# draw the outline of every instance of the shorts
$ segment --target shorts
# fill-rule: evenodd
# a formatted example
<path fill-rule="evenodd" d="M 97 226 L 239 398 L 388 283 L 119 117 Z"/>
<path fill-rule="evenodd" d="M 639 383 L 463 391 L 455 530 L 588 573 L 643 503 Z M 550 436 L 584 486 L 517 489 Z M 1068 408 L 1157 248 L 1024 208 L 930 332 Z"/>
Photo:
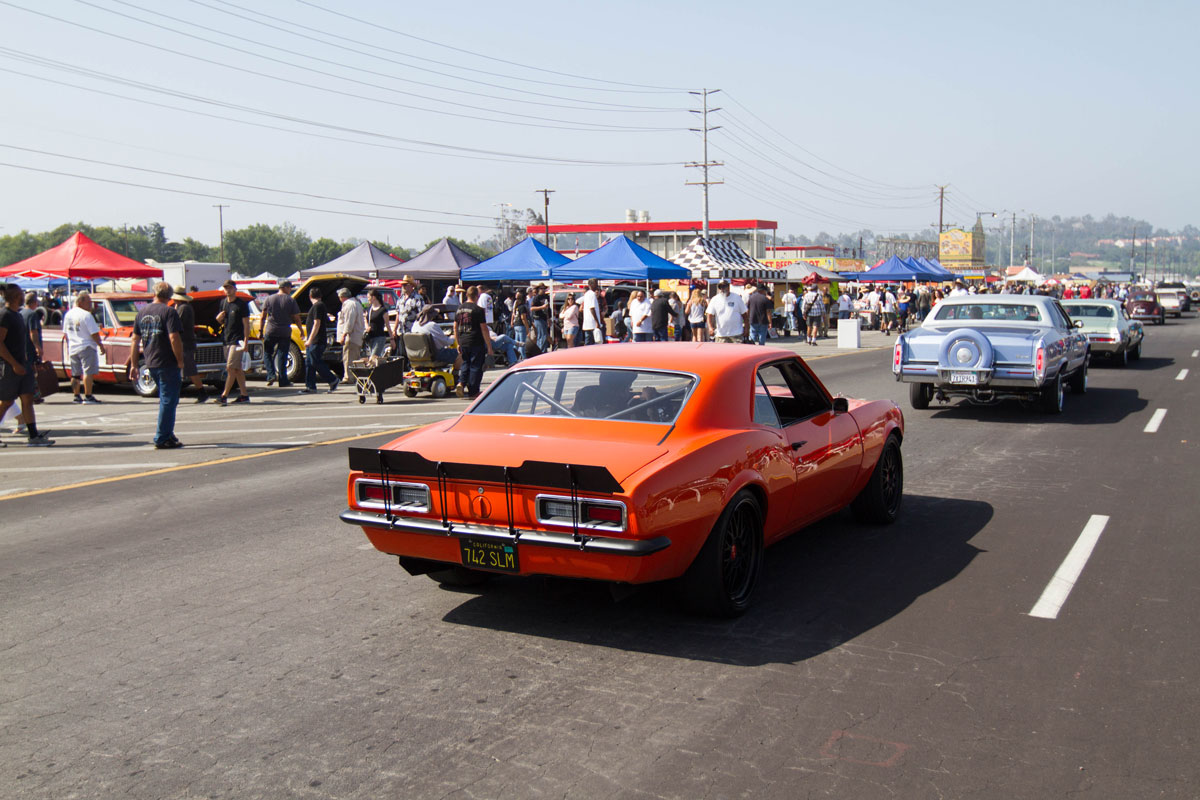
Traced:
<path fill-rule="evenodd" d="M 199 374 L 195 359 L 195 349 L 184 348 L 183 353 L 183 362 L 181 366 L 181 375 L 186 379 Z"/>
<path fill-rule="evenodd" d="M 823 318 L 823 314 L 815 314 L 807 316 L 807 324 L 810 326 L 819 326 L 822 322 Z"/>
<path fill-rule="evenodd" d="M 242 369 L 244 349 L 239 349 L 236 345 L 224 344 L 225 366 L 228 371 L 238 370 Z"/>
<path fill-rule="evenodd" d="M 33 369 L 27 367 L 25 375 L 17 375 L 10 365 L 6 362 L 0 362 L 0 402 L 11 402 L 17 400 L 22 395 L 34 395 L 37 390 L 36 378 Z"/>
<path fill-rule="evenodd" d="M 893 311 L 884 311 L 882 315 L 885 322 L 891 322 L 896 320 L 896 313 Z"/>
<path fill-rule="evenodd" d="M 88 347 L 78 352 L 70 354 L 70 369 L 72 377 L 79 378 L 86 376 L 95 376 L 99 371 L 99 355 L 96 348 Z"/>

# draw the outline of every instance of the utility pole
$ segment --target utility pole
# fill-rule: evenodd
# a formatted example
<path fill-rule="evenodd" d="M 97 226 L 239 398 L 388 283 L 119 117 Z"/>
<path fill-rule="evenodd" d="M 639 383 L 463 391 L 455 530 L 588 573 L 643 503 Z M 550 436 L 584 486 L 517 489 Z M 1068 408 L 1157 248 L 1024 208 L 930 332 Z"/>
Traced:
<path fill-rule="evenodd" d="M 1132 278 L 1136 268 L 1136 226 L 1134 226 L 1132 236 L 1130 242 L 1130 247 L 1131 253 L 1129 270 Z"/>
<path fill-rule="evenodd" d="M 124 244 L 124 255 L 128 258 L 128 233 L 127 224 L 123 224 Z"/>
<path fill-rule="evenodd" d="M 702 109 L 698 111 L 693 109 L 691 113 L 697 113 L 701 115 L 701 127 L 689 130 L 702 133 L 703 143 L 703 160 L 699 162 L 690 162 L 684 165 L 690 168 L 700 168 L 702 172 L 702 180 L 698 182 L 685 182 L 685 185 L 702 185 L 703 204 L 702 229 L 702 235 L 706 240 L 709 235 L 709 186 L 722 184 L 724 181 L 709 181 L 709 167 L 723 166 L 723 162 L 710 162 L 708 155 L 708 133 L 712 130 L 717 130 L 721 126 L 709 126 L 707 122 L 707 114 L 711 111 L 720 111 L 720 107 L 709 109 L 707 101 L 708 95 L 718 93 L 720 89 L 711 90 L 703 89 L 699 92 L 692 91 L 688 93 L 702 98 Z"/>
<path fill-rule="evenodd" d="M 552 189 L 539 189 L 534 192 L 537 193 L 542 193 L 544 197 L 544 212 L 545 234 L 545 239 L 544 243 L 549 248 L 549 237 L 550 233 L 549 226 L 548 208 L 549 202 L 549 194 L 556 191 Z"/>
<path fill-rule="evenodd" d="M 1034 233 L 1036 221 L 1036 215 L 1031 213 L 1030 228 L 1029 262 L 1031 268 L 1033 267 L 1034 249 Z"/>
<path fill-rule="evenodd" d="M 939 234 L 943 232 L 944 228 L 943 222 L 944 212 L 944 206 L 945 190 L 948 185 L 940 185 L 936 187 L 939 189 L 939 219 L 938 228 Z"/>
<path fill-rule="evenodd" d="M 230 207 L 227 205 L 217 204 L 212 207 L 217 208 L 219 213 L 219 229 L 220 233 L 219 246 L 219 259 L 222 263 L 225 261 L 223 247 L 223 209 Z"/>
<path fill-rule="evenodd" d="M 1012 226 L 1010 230 L 1010 255 L 1009 266 L 1014 265 L 1015 252 L 1014 254 L 1015 246 L 1016 214 L 1015 210 L 1012 214 Z"/>

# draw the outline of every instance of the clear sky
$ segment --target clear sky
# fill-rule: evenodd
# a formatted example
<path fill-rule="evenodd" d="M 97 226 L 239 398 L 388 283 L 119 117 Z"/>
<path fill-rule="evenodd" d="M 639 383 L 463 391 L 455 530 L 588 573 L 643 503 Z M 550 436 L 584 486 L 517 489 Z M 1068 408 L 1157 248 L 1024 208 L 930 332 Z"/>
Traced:
<path fill-rule="evenodd" d="M 70 220 L 112 226 L 161 222 L 170 238 L 217 242 L 217 203 L 226 204 L 225 227 L 292 222 L 314 236 L 371 238 L 417 248 L 442 235 L 486 239 L 501 203 L 541 209 L 540 188 L 551 188 L 551 223 L 617 222 L 628 209 L 646 209 L 654 220 L 692 220 L 700 216 L 699 171 L 681 165 L 702 160 L 697 98 L 687 91 L 714 88 L 709 157 L 726 165 L 712 169 L 711 217 L 778 219 L 780 233 L 915 232 L 937 222 L 936 184 L 948 184 L 947 223 L 972 224 L 976 212 L 1008 210 L 1045 216 L 1117 213 L 1173 229 L 1200 222 L 1197 201 L 1200 61 L 1194 52 L 1200 2 L 819 3 L 610 0 L 604 3 L 382 2 L 375 0 L 0 0 L 0 181 L 0 234 L 43 230 Z"/>

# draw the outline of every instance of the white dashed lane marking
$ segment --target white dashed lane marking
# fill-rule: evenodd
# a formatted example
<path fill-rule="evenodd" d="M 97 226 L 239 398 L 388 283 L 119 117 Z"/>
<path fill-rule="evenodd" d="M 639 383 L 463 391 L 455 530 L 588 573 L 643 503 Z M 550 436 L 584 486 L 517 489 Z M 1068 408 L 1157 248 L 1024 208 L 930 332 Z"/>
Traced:
<path fill-rule="evenodd" d="M 1030 612 L 1030 616 L 1048 619 L 1055 619 L 1076 583 L 1109 519 L 1106 515 L 1092 515 L 1072 548 Z"/>
<path fill-rule="evenodd" d="M 1185 380 L 1188 374 L 1189 370 L 1185 368 L 1181 370 L 1178 374 L 1175 379 L 1177 381 L 1181 381 Z"/>
<path fill-rule="evenodd" d="M 1195 358 L 1200 357 L 1200 350 L 1193 350 L 1191 354 L 1191 357 Z"/>
<path fill-rule="evenodd" d="M 1143 432 L 1150 433 L 1156 433 L 1167 413 L 1167 409 L 1157 409 L 1153 414 L 1150 420 L 1146 425 Z"/>

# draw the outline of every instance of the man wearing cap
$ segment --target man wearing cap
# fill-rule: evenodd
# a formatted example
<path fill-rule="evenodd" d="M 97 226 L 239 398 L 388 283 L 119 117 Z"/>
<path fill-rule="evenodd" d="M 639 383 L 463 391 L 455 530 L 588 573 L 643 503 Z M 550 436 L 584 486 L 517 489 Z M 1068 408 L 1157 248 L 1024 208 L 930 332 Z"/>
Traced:
<path fill-rule="evenodd" d="M 260 329 L 263 333 L 267 380 L 267 386 L 273 385 L 278 380 L 279 387 L 287 387 L 291 385 L 287 372 L 287 358 L 290 347 L 292 324 L 302 328 L 300 312 L 297 303 L 290 295 L 292 283 L 286 279 L 279 282 L 277 293 L 270 296 L 263 303 Z"/>
<path fill-rule="evenodd" d="M 653 336 L 653 341 L 658 342 L 670 341 L 668 337 L 670 322 L 673 315 L 669 297 L 662 289 L 654 290 L 650 311 L 650 317 Z"/>
<path fill-rule="evenodd" d="M 774 307 L 773 301 L 767 294 L 767 288 L 765 284 L 759 284 L 756 290 L 750 297 L 747 303 L 750 334 L 751 342 L 761 346 L 765 346 L 773 323 L 772 318 Z"/>
<path fill-rule="evenodd" d="M 38 432 L 35 418 L 34 401 L 36 386 L 33 362 L 27 357 L 31 347 L 28 333 L 20 313 L 23 291 L 14 284 L 8 284 L 3 289 L 5 304 L 0 310 L 0 420 L 8 410 L 19 398 L 21 413 L 19 419 L 23 421 L 30 446 L 46 446 L 55 443 L 44 434 Z"/>
<path fill-rule="evenodd" d="M 722 280 L 717 285 L 718 292 L 710 299 L 706 312 L 707 324 L 710 337 L 716 342 L 741 343 L 745 334 L 748 309 L 742 297 L 738 294 L 731 294 L 728 280 Z"/>
<path fill-rule="evenodd" d="M 410 332 L 420 316 L 420 312 L 425 303 L 417 291 L 416 283 L 410 275 L 404 275 L 402 279 L 401 294 L 397 302 L 395 325 L 392 333 L 393 337 L 399 339 L 403 333 Z"/>
<path fill-rule="evenodd" d="M 347 382 L 352 380 L 350 369 L 352 363 L 361 357 L 362 345 L 365 334 L 365 322 L 362 304 L 352 294 L 348 288 L 344 287 L 337 291 L 341 304 L 338 314 L 335 336 L 336 342 L 342 346 L 343 380 Z"/>
<path fill-rule="evenodd" d="M 156 449 L 176 449 L 184 446 L 173 433 L 181 385 L 180 367 L 184 359 L 180 319 L 176 309 L 166 304 L 173 294 L 171 284 L 159 281 L 154 287 L 155 300 L 141 309 L 134 322 L 129 363 L 129 378 L 136 381 L 139 369 L 139 356 L 144 348 L 146 366 L 156 385 L 159 397 L 159 409 L 156 433 L 153 443 Z"/>
<path fill-rule="evenodd" d="M 168 304 L 175 308 L 180 318 L 181 336 L 183 346 L 182 377 L 191 382 L 198 392 L 196 403 L 203 403 L 207 401 L 208 397 L 195 360 L 197 345 L 195 330 L 194 311 L 191 305 L 191 297 L 180 288 L 176 288 Z"/>

